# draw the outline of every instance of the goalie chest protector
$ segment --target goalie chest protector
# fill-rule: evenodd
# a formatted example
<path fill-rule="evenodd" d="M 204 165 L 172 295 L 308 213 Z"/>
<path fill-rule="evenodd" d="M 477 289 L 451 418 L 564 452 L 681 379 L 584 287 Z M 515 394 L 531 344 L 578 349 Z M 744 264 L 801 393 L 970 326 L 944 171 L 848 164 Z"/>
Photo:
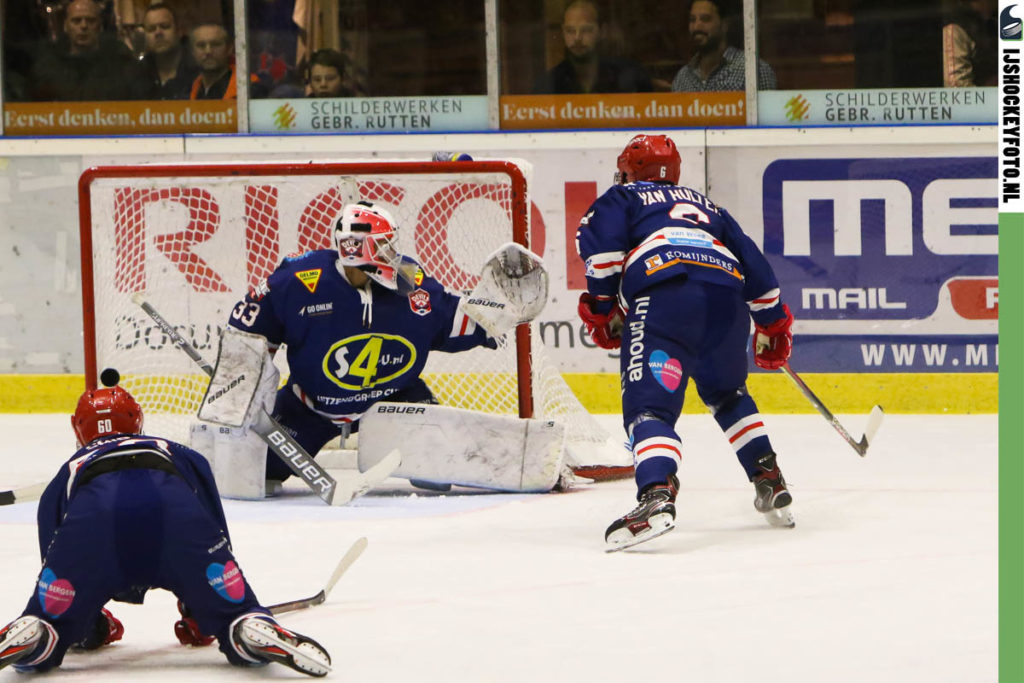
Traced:
<path fill-rule="evenodd" d="M 373 281 L 365 288 L 356 289 L 339 273 L 335 250 L 318 250 L 285 260 L 265 282 L 236 306 L 229 321 L 232 326 L 265 336 L 273 347 L 286 344 L 291 383 L 297 383 L 315 409 L 333 415 L 361 414 L 375 402 L 397 393 L 420 376 L 430 350 L 461 351 L 482 345 L 494 347 L 496 343 L 458 310 L 459 299 L 427 275 L 410 259 L 404 260 L 417 274 L 411 291 L 392 291 Z"/>

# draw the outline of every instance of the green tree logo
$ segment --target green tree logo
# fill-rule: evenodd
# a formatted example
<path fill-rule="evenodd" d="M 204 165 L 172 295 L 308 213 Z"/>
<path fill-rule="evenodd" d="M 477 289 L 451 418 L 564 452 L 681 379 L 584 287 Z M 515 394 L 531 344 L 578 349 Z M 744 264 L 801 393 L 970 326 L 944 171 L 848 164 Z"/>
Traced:
<path fill-rule="evenodd" d="M 297 114 L 290 104 L 286 103 L 279 107 L 274 112 L 274 125 L 279 130 L 289 130 L 295 128 L 297 118 Z"/>
<path fill-rule="evenodd" d="M 806 120 L 810 109 L 810 103 L 804 98 L 802 94 L 798 94 L 787 101 L 785 105 L 786 117 L 790 122 L 798 122 Z"/>

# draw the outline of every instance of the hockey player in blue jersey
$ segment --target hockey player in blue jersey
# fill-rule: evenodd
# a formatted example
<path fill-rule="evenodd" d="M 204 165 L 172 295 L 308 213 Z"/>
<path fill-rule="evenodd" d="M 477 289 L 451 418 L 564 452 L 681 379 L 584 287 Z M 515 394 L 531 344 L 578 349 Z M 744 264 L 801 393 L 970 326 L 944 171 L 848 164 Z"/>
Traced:
<path fill-rule="evenodd" d="M 120 386 L 87 391 L 81 396 L 71 422 L 80 447 L 46 487 L 38 505 L 38 533 L 43 566 L 23 615 L 0 630 L 0 668 L 10 665 L 23 672 L 43 672 L 59 666 L 72 644 L 89 649 L 120 639 L 124 628 L 104 606 L 110 600 L 141 604 L 148 589 L 161 588 L 172 591 L 191 612 L 174 626 L 180 641 L 198 644 L 202 632 L 215 635 L 226 658 L 237 666 L 256 666 L 275 661 L 312 676 L 323 676 L 331 670 L 329 654 L 315 641 L 284 629 L 257 600 L 233 556 L 218 492 L 208 464 L 201 454 L 169 440 L 142 435 L 143 412 L 132 396 Z"/>
<path fill-rule="evenodd" d="M 682 443 L 673 428 L 681 411 L 687 379 L 692 378 L 700 396 L 724 432 L 755 489 L 755 507 L 774 526 L 792 527 L 791 496 L 776 462 L 776 456 L 755 403 L 746 388 L 747 368 L 746 343 L 752 318 L 755 325 L 755 364 L 765 369 L 779 369 L 790 356 L 792 315 L 780 298 L 779 284 L 767 260 L 727 211 L 696 191 L 679 185 L 680 157 L 673 141 L 665 135 L 637 135 L 618 156 L 616 183 L 594 202 L 581 221 L 576 237 L 577 251 L 585 263 L 588 290 L 580 296 L 578 311 L 596 343 L 603 348 L 620 348 L 623 422 L 632 447 L 639 506 L 607 527 L 606 544 L 614 551 L 652 538 L 673 529 Z"/>
<path fill-rule="evenodd" d="M 222 334 L 218 365 L 199 415 L 200 419 L 224 425 L 242 424 L 241 429 L 218 429 L 218 439 L 236 441 L 228 449 L 213 445 L 216 476 L 223 494 L 245 498 L 263 498 L 292 472 L 245 428 L 254 421 L 254 407 L 263 407 L 314 457 L 331 439 L 358 427 L 358 420 L 376 402 L 437 403 L 420 375 L 432 351 L 459 352 L 478 347 L 497 348 L 496 340 L 468 314 L 463 298 L 446 290 L 410 258 L 397 253 L 397 224 L 385 208 L 364 201 L 345 206 L 333 229 L 333 249 L 319 249 L 286 259 L 265 281 L 236 305 Z M 287 383 L 278 390 L 279 376 L 268 356 L 284 344 L 290 373 Z M 254 393 L 234 392 L 238 377 L 259 375 L 263 373 Z M 222 470 L 215 462 L 229 449 L 236 464 Z M 258 481 L 245 472 L 260 471 Z M 403 459 L 420 456 L 402 451 Z"/>

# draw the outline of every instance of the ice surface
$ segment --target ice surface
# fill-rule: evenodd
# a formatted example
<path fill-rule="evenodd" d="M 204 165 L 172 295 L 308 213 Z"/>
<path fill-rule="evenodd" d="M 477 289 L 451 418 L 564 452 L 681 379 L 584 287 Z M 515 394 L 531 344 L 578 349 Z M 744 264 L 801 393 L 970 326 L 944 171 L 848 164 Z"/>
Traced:
<path fill-rule="evenodd" d="M 764 416 L 794 497 L 795 530 L 770 528 L 752 506 L 753 490 L 710 416 L 683 416 L 684 457 L 677 529 L 660 538 L 613 555 L 602 552 L 604 527 L 633 506 L 632 481 L 597 484 L 563 494 L 499 495 L 460 489 L 447 494 L 414 491 L 399 479 L 344 508 L 329 508 L 293 481 L 276 501 L 225 503 L 237 558 L 262 601 L 272 603 L 316 594 L 350 543 L 363 534 L 370 545 L 322 606 L 282 616 L 282 622 L 321 641 L 333 656 L 335 681 L 428 683 L 663 680 L 696 682 L 989 681 L 997 680 L 997 416 L 887 416 L 866 458 L 861 458 L 818 416 Z M 94 653 L 69 653 L 61 670 L 45 680 L 138 681 L 305 679 L 282 666 L 246 671 L 230 667 L 217 650 L 179 647 L 173 635 L 174 600 L 167 592 L 153 591 L 144 606 L 111 605 L 127 629 L 123 641 Z M 0 415 L 4 439 L 2 490 L 47 479 L 72 451 L 67 416 Z M 17 617 L 32 592 L 38 568 L 33 502 L 0 508 L 0 624 Z M 863 429 L 866 415 L 839 416 L 855 437 Z M 0 681 L 30 680 L 4 669 Z M 600 417 L 615 430 L 616 417 Z"/>

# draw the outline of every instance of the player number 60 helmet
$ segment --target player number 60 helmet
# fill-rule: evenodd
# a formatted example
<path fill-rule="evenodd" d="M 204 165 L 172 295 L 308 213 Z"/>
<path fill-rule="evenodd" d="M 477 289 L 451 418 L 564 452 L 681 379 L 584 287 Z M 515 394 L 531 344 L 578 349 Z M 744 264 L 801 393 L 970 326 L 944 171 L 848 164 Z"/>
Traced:
<path fill-rule="evenodd" d="M 129 392 L 119 386 L 114 386 L 85 391 L 80 398 L 75 411 L 71 418 L 71 423 L 80 448 L 99 437 L 120 434 L 138 434 L 142 433 L 143 417 L 141 408 Z"/>
<path fill-rule="evenodd" d="M 679 179 L 681 162 L 679 153 L 673 140 L 665 135 L 641 135 L 634 136 L 617 158 L 617 172 L 615 178 L 616 183 L 622 184 L 640 181 L 665 182 L 677 185 Z"/>
<path fill-rule="evenodd" d="M 334 246 L 338 250 L 340 265 L 360 268 L 370 277 L 389 289 L 397 289 L 396 270 L 402 261 L 396 247 L 397 225 L 387 210 L 369 202 L 361 201 L 355 204 L 345 205 L 334 229 Z"/>

